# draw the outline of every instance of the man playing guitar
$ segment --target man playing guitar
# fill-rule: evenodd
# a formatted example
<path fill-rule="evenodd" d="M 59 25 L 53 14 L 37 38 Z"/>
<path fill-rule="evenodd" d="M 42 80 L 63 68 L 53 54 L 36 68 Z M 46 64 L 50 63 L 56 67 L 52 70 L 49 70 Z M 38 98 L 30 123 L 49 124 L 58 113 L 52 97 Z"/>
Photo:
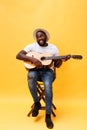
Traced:
<path fill-rule="evenodd" d="M 58 59 L 54 59 L 54 58 L 49 62 L 47 59 L 48 62 L 44 63 L 44 60 L 46 57 L 45 53 L 46 54 L 49 54 L 54 57 L 60 55 L 59 54 L 59 51 L 57 47 L 54 45 L 48 42 L 50 36 L 48 32 L 49 31 L 47 31 L 43 29 L 36 29 L 33 34 L 35 41 L 36 42 L 28 45 L 16 55 L 16 58 L 20 60 L 23 60 L 26 68 L 27 68 L 28 72 L 28 84 L 30 92 L 33 98 L 33 100 L 35 104 L 32 114 L 33 117 L 36 117 L 38 114 L 41 107 L 41 102 L 40 104 L 39 99 L 37 93 L 36 83 L 38 80 L 42 80 L 44 84 L 45 90 L 45 95 L 46 109 L 46 113 L 45 118 L 46 126 L 49 128 L 53 128 L 54 125 L 51 119 L 51 111 L 53 95 L 52 88 L 52 83 L 54 79 L 54 73 L 52 69 L 52 65 L 54 65 L 56 67 L 60 67 L 62 64 L 63 59 L 65 61 L 69 59 L 70 57 L 71 56 L 67 55 L 62 59 L 63 58 Z M 40 54 L 41 56 L 42 54 L 41 58 L 38 58 Z M 29 67 L 28 65 L 30 65 L 30 69 Z M 43 62 L 44 64 L 43 66 Z"/>

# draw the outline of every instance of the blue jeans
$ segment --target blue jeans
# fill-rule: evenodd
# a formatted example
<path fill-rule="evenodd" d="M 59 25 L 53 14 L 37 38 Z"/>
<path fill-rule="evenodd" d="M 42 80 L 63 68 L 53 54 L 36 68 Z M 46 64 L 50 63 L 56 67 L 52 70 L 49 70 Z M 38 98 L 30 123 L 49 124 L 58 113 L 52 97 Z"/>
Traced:
<path fill-rule="evenodd" d="M 33 98 L 34 102 L 38 102 L 39 100 L 37 93 L 37 89 L 36 82 L 40 80 L 42 80 L 44 84 L 45 94 L 46 109 L 46 114 L 50 114 L 51 113 L 52 103 L 53 94 L 52 89 L 52 85 L 54 77 L 54 73 L 53 70 L 49 69 L 51 68 L 47 69 L 41 68 L 43 69 L 31 70 L 28 72 L 28 83 L 29 89 Z"/>

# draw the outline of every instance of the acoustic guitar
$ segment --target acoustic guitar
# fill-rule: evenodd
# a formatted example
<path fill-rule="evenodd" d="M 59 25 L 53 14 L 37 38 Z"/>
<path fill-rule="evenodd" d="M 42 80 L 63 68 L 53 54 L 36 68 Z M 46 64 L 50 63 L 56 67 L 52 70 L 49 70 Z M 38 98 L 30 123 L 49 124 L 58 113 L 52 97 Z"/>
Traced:
<path fill-rule="evenodd" d="M 77 59 L 81 60 L 83 58 L 82 55 L 70 55 L 72 54 L 61 56 L 52 56 L 51 54 L 47 53 L 39 53 L 32 51 L 31 51 L 25 55 L 27 55 L 27 56 L 38 59 L 42 64 L 42 65 L 47 66 L 51 64 L 53 59 L 66 59 L 67 55 L 70 60 L 70 58 Z M 25 61 L 24 64 L 25 68 L 30 69 L 32 69 L 36 67 L 32 62 L 29 62 Z"/>

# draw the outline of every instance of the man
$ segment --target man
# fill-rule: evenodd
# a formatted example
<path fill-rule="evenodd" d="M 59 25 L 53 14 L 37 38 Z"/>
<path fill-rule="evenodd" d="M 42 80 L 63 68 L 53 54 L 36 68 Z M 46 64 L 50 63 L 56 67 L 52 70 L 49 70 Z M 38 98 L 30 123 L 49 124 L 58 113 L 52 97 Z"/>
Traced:
<path fill-rule="evenodd" d="M 27 53 L 32 52 L 36 52 L 40 54 L 44 54 L 45 52 L 49 53 L 53 56 L 57 56 L 59 55 L 59 51 L 57 47 L 54 45 L 50 43 L 48 43 L 49 38 L 50 36 L 48 32 L 49 31 L 47 31 L 43 29 L 36 29 L 33 34 L 34 38 L 36 41 L 37 42 L 28 45 L 22 50 L 18 53 L 16 57 L 17 59 L 22 60 L 26 62 L 30 62 L 35 65 L 35 68 L 31 69 L 29 69 L 28 74 L 28 84 L 30 92 L 33 98 L 33 100 L 35 104 L 32 114 L 33 117 L 36 117 L 38 115 L 39 111 L 39 110 L 41 107 L 41 105 L 38 98 L 37 92 L 36 83 L 38 80 L 42 80 L 44 84 L 45 89 L 45 93 L 46 109 L 46 114 L 45 118 L 46 126 L 49 128 L 53 128 L 54 125 L 51 119 L 51 114 L 52 100 L 53 96 L 52 89 L 52 83 L 54 79 L 54 73 L 52 69 L 51 69 L 54 62 L 54 66 L 56 67 L 60 67 L 62 64 L 62 60 L 52 60 L 52 61 L 51 65 L 43 65 L 40 59 L 39 61 L 37 57 L 36 59 L 35 56 L 30 56 L 26 55 Z M 67 56 L 65 60 L 69 59 L 68 58 Z"/>

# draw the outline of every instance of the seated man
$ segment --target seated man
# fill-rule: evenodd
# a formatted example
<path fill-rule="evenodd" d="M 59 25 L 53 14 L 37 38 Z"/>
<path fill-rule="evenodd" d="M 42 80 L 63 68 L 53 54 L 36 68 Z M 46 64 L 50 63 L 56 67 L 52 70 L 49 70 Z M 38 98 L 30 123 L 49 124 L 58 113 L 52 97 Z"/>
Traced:
<path fill-rule="evenodd" d="M 43 58 L 44 57 L 44 53 L 48 53 L 52 55 L 53 56 L 57 56 L 59 55 L 59 51 L 57 47 L 54 45 L 50 43 L 48 43 L 49 38 L 50 36 L 48 32 L 49 31 L 47 31 L 43 29 L 36 29 L 33 34 L 34 38 L 36 42 L 28 45 L 22 50 L 17 54 L 16 58 L 20 60 L 24 60 L 23 61 L 32 63 L 35 67 L 31 69 L 28 70 L 28 84 L 30 92 L 32 96 L 33 100 L 35 104 L 32 114 L 33 117 L 36 117 L 38 115 L 39 111 L 39 110 L 41 107 L 37 93 L 37 88 L 36 83 L 38 80 L 42 80 L 44 84 L 45 94 L 46 110 L 46 114 L 45 118 L 46 126 L 49 128 L 53 128 L 53 123 L 51 119 L 51 115 L 52 101 L 53 96 L 52 89 L 52 85 L 54 78 L 54 73 L 52 69 L 52 65 L 54 65 L 56 67 L 60 67 L 62 64 L 62 60 L 60 59 L 59 61 L 58 59 L 54 60 L 54 59 L 52 60 L 50 66 L 49 64 L 43 65 L 43 64 L 37 57 L 36 59 L 36 55 L 30 56 L 25 54 L 28 54 L 30 52 L 35 52 L 41 54 L 43 54 Z M 65 61 L 68 59 L 67 55 Z"/>

